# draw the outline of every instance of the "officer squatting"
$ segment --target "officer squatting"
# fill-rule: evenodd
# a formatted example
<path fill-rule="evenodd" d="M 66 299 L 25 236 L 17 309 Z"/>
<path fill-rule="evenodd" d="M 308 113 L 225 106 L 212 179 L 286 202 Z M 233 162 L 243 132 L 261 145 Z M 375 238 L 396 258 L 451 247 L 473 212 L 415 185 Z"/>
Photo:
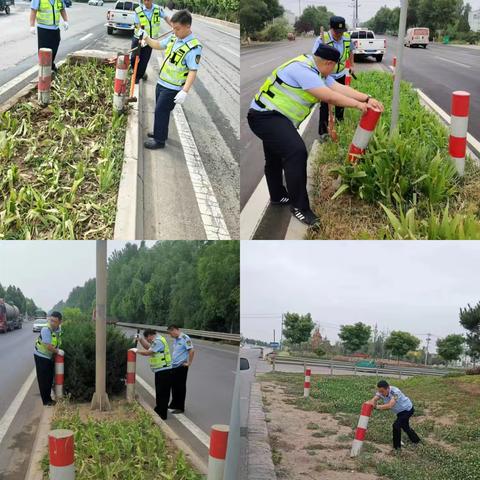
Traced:
<path fill-rule="evenodd" d="M 317 226 L 319 220 L 310 207 L 307 189 L 307 162 L 308 154 L 306 146 L 298 131 L 299 126 L 309 115 L 316 103 L 322 102 L 340 107 L 356 108 L 362 112 L 370 108 L 383 112 L 383 105 L 369 95 L 358 91 L 335 80 L 331 75 L 337 69 L 342 57 L 338 48 L 319 42 L 314 54 L 304 54 L 290 60 L 275 69 L 263 84 L 251 103 L 247 118 L 250 127 L 254 134 L 262 140 L 265 157 L 265 175 L 272 205 L 289 205 L 292 215 L 307 226 Z M 284 174 L 286 186 L 282 183 Z"/>

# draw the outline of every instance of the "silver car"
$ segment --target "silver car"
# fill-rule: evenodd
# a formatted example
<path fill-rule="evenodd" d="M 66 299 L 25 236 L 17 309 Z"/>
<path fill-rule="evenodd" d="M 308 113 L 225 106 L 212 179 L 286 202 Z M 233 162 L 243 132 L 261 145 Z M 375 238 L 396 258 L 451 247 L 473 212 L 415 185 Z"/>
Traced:
<path fill-rule="evenodd" d="M 41 329 L 48 326 L 48 320 L 45 318 L 38 318 L 40 319 L 36 319 L 33 324 L 33 332 L 41 332 Z"/>

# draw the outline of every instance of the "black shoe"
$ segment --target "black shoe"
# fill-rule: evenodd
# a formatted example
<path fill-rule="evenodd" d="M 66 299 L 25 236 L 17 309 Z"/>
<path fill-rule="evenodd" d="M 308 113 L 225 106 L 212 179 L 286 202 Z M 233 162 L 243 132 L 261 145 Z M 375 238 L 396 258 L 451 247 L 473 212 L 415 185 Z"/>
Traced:
<path fill-rule="evenodd" d="M 53 406 L 57 403 L 55 402 L 57 401 L 51 400 L 46 403 L 44 403 L 44 406 Z"/>
<path fill-rule="evenodd" d="M 154 138 L 154 133 L 152 132 L 148 132 L 147 135 L 148 138 Z"/>
<path fill-rule="evenodd" d="M 168 419 L 167 418 L 167 414 L 166 413 L 164 414 L 160 413 L 160 409 L 159 411 L 158 407 L 154 407 L 154 409 L 153 409 L 160 417 L 161 418 L 164 420 Z"/>
<path fill-rule="evenodd" d="M 165 142 L 157 142 L 154 138 L 147 140 L 144 143 L 144 147 L 148 149 L 161 149 L 165 147 Z"/>
<path fill-rule="evenodd" d="M 324 133 L 319 135 L 319 142 L 322 143 L 326 142 L 329 138 L 330 137 L 328 133 Z"/>
<path fill-rule="evenodd" d="M 306 210 L 301 210 L 295 207 L 291 207 L 290 209 L 293 216 L 300 221 L 305 224 L 309 226 L 316 226 L 318 225 L 320 220 L 319 219 L 310 209 Z"/>
<path fill-rule="evenodd" d="M 270 200 L 271 205 L 286 205 L 290 204 L 290 198 L 287 196 L 285 196 L 280 199 L 281 200 L 276 201 Z"/>
<path fill-rule="evenodd" d="M 173 414 L 179 414 L 184 413 L 184 410 L 178 409 L 176 409 L 170 412 Z"/>

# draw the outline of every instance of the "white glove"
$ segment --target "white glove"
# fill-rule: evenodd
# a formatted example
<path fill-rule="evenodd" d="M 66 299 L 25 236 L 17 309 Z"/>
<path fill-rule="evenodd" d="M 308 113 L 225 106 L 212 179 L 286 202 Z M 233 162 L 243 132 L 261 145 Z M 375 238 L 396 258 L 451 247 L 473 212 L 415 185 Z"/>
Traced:
<path fill-rule="evenodd" d="M 139 348 L 131 348 L 130 350 L 134 352 L 135 353 L 137 353 L 138 349 Z"/>
<path fill-rule="evenodd" d="M 142 40 L 146 40 L 144 39 L 149 38 L 149 35 L 147 31 L 143 29 L 141 29 L 140 32 L 140 39 Z"/>
<path fill-rule="evenodd" d="M 63 356 L 65 355 L 65 352 L 63 350 L 59 349 L 58 351 L 58 355 Z"/>
<path fill-rule="evenodd" d="M 187 97 L 187 92 L 183 90 L 180 90 L 177 94 L 174 99 L 174 103 L 177 104 L 182 105 L 185 101 Z"/>
<path fill-rule="evenodd" d="M 143 38 L 140 42 L 140 44 L 142 48 L 148 45 L 144 39 Z"/>
<path fill-rule="evenodd" d="M 63 26 L 63 30 L 66 31 L 67 31 L 69 27 L 69 23 L 65 21 L 64 20 Z"/>
<path fill-rule="evenodd" d="M 30 28 L 30 32 L 32 35 L 36 35 L 37 31 L 37 28 L 35 26 L 31 26 Z"/>

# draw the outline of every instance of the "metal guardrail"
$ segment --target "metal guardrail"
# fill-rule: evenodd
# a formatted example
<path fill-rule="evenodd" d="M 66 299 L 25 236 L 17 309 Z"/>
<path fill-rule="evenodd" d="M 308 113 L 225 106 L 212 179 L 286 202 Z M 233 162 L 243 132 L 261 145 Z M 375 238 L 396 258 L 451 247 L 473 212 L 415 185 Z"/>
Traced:
<path fill-rule="evenodd" d="M 240 344 L 240 334 L 232 334 L 220 332 L 214 332 L 181 328 L 182 332 L 183 332 L 192 337 L 197 338 L 203 338 L 215 340 L 222 340 L 236 343 Z M 115 325 L 120 326 L 137 329 L 152 329 L 159 332 L 166 333 L 167 331 L 167 326 L 162 326 L 142 324 L 138 324 L 119 322 L 115 322 Z"/>
<path fill-rule="evenodd" d="M 359 367 L 352 363 L 337 361 L 325 361 L 312 359 L 280 357 L 278 355 L 275 359 L 275 364 L 283 364 L 304 365 L 325 367 L 330 369 L 332 375 L 334 370 L 346 370 L 355 372 L 353 373 L 374 373 L 378 374 L 405 375 L 443 376 L 456 371 L 444 369 L 446 370 L 435 369 L 408 367 Z"/>

